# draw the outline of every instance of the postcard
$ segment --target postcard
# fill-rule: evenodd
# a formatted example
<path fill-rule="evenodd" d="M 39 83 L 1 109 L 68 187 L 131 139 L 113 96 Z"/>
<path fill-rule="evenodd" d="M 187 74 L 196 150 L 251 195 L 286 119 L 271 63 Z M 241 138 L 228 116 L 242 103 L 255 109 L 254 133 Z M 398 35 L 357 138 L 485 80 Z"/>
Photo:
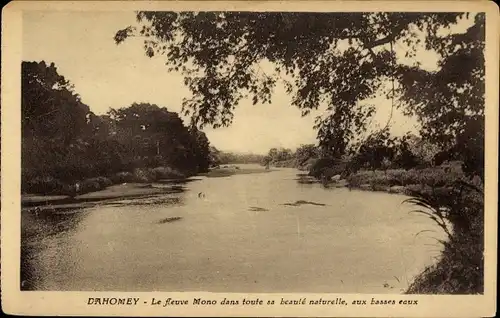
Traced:
<path fill-rule="evenodd" d="M 499 8 L 489 1 L 12 1 L 2 10 L 1 125 L 1 275 L 2 308 L 5 313 L 26 315 L 284 317 L 450 317 L 495 316 L 497 251 Z"/>

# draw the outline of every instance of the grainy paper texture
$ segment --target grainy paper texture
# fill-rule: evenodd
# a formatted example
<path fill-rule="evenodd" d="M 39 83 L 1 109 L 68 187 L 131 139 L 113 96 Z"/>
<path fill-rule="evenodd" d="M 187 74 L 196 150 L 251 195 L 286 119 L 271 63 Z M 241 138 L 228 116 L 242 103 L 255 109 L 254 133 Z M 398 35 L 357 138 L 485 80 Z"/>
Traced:
<path fill-rule="evenodd" d="M 6 313 L 27 315 L 172 316 L 436 316 L 449 317 L 492 316 L 496 310 L 498 107 L 498 7 L 487 1 L 444 2 L 440 1 L 302 1 L 76 2 L 13 1 L 2 9 L 2 157 L 1 272 L 2 308 Z M 423 213 L 410 213 L 419 207 Z"/>

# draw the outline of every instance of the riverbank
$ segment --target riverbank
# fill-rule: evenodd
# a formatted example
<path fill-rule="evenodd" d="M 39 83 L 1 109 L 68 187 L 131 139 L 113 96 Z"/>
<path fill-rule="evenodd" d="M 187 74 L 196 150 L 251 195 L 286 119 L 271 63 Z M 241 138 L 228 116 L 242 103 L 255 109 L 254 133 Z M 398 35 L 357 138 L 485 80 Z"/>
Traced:
<path fill-rule="evenodd" d="M 241 167 L 237 165 L 233 165 L 225 165 L 219 168 L 210 169 L 210 171 L 205 173 L 199 173 L 198 176 L 202 176 L 210 178 L 225 177 L 241 174 L 269 173 L 276 170 L 271 169 L 265 169 L 264 167 L 252 168 L 247 168 L 241 169 Z"/>
<path fill-rule="evenodd" d="M 188 177 L 178 174 L 157 174 L 156 176 L 148 175 L 143 170 L 137 170 L 133 173 L 119 173 L 112 180 L 104 177 L 94 178 L 85 180 L 79 184 L 83 189 L 79 195 L 59 194 L 21 194 L 21 206 L 26 209 L 32 209 L 37 207 L 40 209 L 79 208 L 91 206 L 98 202 L 109 201 L 119 199 L 129 199 L 140 198 L 162 194 L 178 193 L 183 191 L 181 184 L 197 180 L 192 177 Z M 197 174 L 197 176 L 210 178 L 227 177 L 234 175 L 241 174 L 268 173 L 275 170 L 262 168 L 245 168 L 241 169 L 238 165 L 228 165 L 215 169 L 211 169 L 207 172 Z M 121 182 L 123 183 L 113 184 L 115 182 Z M 162 177 L 168 177 L 163 180 Z M 133 182 L 125 182 L 131 180 Z"/>
<path fill-rule="evenodd" d="M 349 175 L 342 179 L 339 174 L 330 179 L 321 181 L 325 187 L 330 188 L 346 187 L 352 189 L 356 189 L 368 191 L 378 191 L 392 193 L 411 195 L 417 192 L 421 193 L 442 192 L 446 192 L 451 184 L 456 181 L 465 179 L 461 168 L 457 167 L 452 168 L 448 167 L 433 167 L 430 168 L 406 170 L 402 169 L 391 169 L 383 171 L 379 170 L 372 171 L 362 170 Z"/>
<path fill-rule="evenodd" d="M 292 159 L 281 161 L 274 161 L 269 163 L 270 167 L 283 168 L 293 168 L 297 169 L 301 171 L 309 171 L 313 165 L 316 160 L 317 159 L 310 159 L 305 161 L 305 162 L 300 163 L 294 158 Z"/>
<path fill-rule="evenodd" d="M 337 176 L 323 184 L 328 188 L 344 187 L 369 191 L 377 191 L 403 194 L 414 197 L 414 204 L 419 205 L 421 201 L 425 207 L 424 211 L 438 223 L 442 221 L 446 224 L 447 238 L 439 241 L 443 249 L 440 255 L 433 264 L 427 267 L 413 279 L 405 293 L 411 294 L 483 294 L 484 280 L 484 200 L 482 190 L 481 180 L 477 177 L 471 180 L 466 178 L 461 168 L 457 166 L 453 167 L 448 166 L 412 170 L 362 171 L 352 174 L 343 179 Z M 460 190 L 460 194 L 453 192 L 455 183 L 460 181 L 470 185 L 468 190 Z M 439 215 L 442 209 L 446 209 L 451 217 Z"/>
<path fill-rule="evenodd" d="M 100 202 L 105 202 L 120 199 L 128 199 L 141 198 L 161 194 L 179 193 L 183 191 L 182 187 L 178 186 L 162 186 L 162 184 L 152 185 L 154 184 L 130 183 L 125 183 L 118 185 L 112 185 L 104 189 L 76 196 L 60 195 L 40 195 L 26 194 L 21 196 L 21 205 L 23 209 L 32 209 L 37 208 L 42 210 L 47 209 L 79 208 L 88 207 Z"/>
<path fill-rule="evenodd" d="M 103 190 L 110 186 L 126 183 L 148 183 L 157 182 L 161 180 L 168 180 L 175 179 L 180 180 L 185 179 L 193 175 L 193 173 L 183 172 L 173 168 L 164 166 L 153 168 L 137 168 L 131 171 L 123 171 L 108 175 L 88 178 L 70 181 L 64 181 L 48 176 L 38 176 L 30 177 L 26 176 L 23 180 L 22 188 L 23 194 L 36 194 L 46 196 L 69 196 L 74 197 L 89 193 Z"/>

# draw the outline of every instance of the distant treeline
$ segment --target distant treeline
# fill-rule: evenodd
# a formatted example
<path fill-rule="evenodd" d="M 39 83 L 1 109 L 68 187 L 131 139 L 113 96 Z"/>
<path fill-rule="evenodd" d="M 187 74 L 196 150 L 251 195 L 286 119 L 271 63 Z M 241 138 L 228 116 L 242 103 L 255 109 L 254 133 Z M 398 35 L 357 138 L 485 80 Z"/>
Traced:
<path fill-rule="evenodd" d="M 401 137 L 394 137 L 389 134 L 388 129 L 371 135 L 360 143 L 350 145 L 349 150 L 343 157 L 334 157 L 317 145 L 311 144 L 301 145 L 294 151 L 287 148 L 272 148 L 262 160 L 261 164 L 279 167 L 291 167 L 309 171 L 309 175 L 319 178 L 329 178 L 337 174 L 345 176 L 361 170 L 374 170 L 425 168 L 438 166 L 447 161 L 453 161 L 453 157 L 449 156 L 446 151 L 440 151 L 439 147 L 413 134 L 409 133 Z"/>
<path fill-rule="evenodd" d="M 96 115 L 83 103 L 70 82 L 57 72 L 57 68 L 53 63 L 49 65 L 43 62 L 22 62 L 22 191 L 30 193 L 71 193 L 76 191 L 75 184 L 79 183 L 89 190 L 94 190 L 110 182 L 141 181 L 185 176 L 207 171 L 210 164 L 209 142 L 205 134 L 194 127 L 186 127 L 177 113 L 169 111 L 164 107 L 146 103 L 134 103 L 130 106 L 117 109 L 111 109 L 104 115 Z M 92 182 L 86 187 L 86 182 L 90 177 Z"/>
<path fill-rule="evenodd" d="M 240 153 L 221 151 L 214 147 L 210 147 L 210 151 L 211 155 L 210 161 L 213 166 L 216 166 L 224 164 L 248 164 L 252 163 L 257 164 L 261 164 L 265 156 L 264 155 L 249 153 Z"/>

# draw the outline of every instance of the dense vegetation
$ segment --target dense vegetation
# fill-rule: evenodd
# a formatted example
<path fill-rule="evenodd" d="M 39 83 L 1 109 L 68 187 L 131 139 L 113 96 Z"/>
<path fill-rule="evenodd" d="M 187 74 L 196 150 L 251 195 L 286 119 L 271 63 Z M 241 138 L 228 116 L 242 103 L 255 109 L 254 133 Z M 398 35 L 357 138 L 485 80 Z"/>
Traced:
<path fill-rule="evenodd" d="M 393 164 L 406 170 L 412 167 L 418 168 L 420 159 L 410 152 L 407 140 L 391 138 L 385 127 L 362 138 L 375 111 L 375 105 L 366 105 L 359 102 L 385 93 L 392 101 L 392 107 L 399 107 L 405 114 L 417 116 L 421 127 L 419 134 L 424 142 L 439 150 L 433 157 L 435 167 L 446 161 L 460 161 L 463 174 L 459 178 L 443 180 L 440 184 L 446 191 L 414 192 L 412 203 L 424 208 L 421 212 L 431 217 L 441 226 L 445 220 L 452 224 L 452 229 L 443 228 L 449 235 L 440 261 L 420 275 L 408 292 L 435 293 L 481 293 L 483 289 L 484 213 L 482 187 L 484 176 L 484 39 L 485 15 L 481 13 L 474 15 L 472 25 L 463 33 L 449 33 L 450 27 L 470 15 L 465 13 L 394 13 L 372 12 L 356 13 L 208 12 L 137 12 L 137 24 L 116 32 L 115 39 L 117 45 L 132 36 L 145 37 L 144 45 L 146 56 L 164 55 L 170 71 L 181 71 L 193 96 L 184 100 L 183 111 L 192 116 L 193 125 L 227 126 L 231 124 L 235 107 L 242 98 L 251 98 L 254 103 L 270 103 L 277 82 L 282 81 L 293 98 L 292 103 L 305 114 L 325 103 L 329 110 L 316 121 L 320 157 L 311 171 L 319 177 L 329 168 L 352 175 L 367 169 L 374 175 L 379 170 L 386 171 Z M 436 52 L 439 56 L 436 70 L 424 69 L 414 58 L 419 47 Z M 290 158 L 290 151 L 273 151 L 265 161 Z M 275 71 L 268 75 L 257 65 L 262 62 L 271 62 Z M 406 53 L 405 58 L 397 57 L 395 46 Z M 480 180 L 477 186 L 471 182 L 472 176 Z"/>
<path fill-rule="evenodd" d="M 302 170 L 306 170 L 310 169 L 311 165 L 318 159 L 320 155 L 320 151 L 318 147 L 313 144 L 300 145 L 295 151 L 287 148 L 271 148 L 266 156 L 263 157 L 260 163 L 263 165 L 268 166 L 282 167 L 297 168 Z"/>
<path fill-rule="evenodd" d="M 74 91 L 70 82 L 57 72 L 57 68 L 53 63 L 49 65 L 43 62 L 22 62 L 22 191 L 30 193 L 55 193 L 76 194 L 75 183 L 79 184 L 79 193 L 96 190 L 116 182 L 148 181 L 166 178 L 178 178 L 209 170 L 209 142 L 205 134 L 194 127 L 186 127 L 177 113 L 169 111 L 165 107 L 144 103 L 135 103 L 130 106 L 111 110 L 105 115 L 96 116 Z"/>
<path fill-rule="evenodd" d="M 214 147 L 210 147 L 211 159 L 210 161 L 213 166 L 217 166 L 229 164 L 244 164 L 257 163 L 257 164 L 262 162 L 264 156 L 262 155 L 250 153 L 237 153 L 233 152 L 221 151 Z"/>

